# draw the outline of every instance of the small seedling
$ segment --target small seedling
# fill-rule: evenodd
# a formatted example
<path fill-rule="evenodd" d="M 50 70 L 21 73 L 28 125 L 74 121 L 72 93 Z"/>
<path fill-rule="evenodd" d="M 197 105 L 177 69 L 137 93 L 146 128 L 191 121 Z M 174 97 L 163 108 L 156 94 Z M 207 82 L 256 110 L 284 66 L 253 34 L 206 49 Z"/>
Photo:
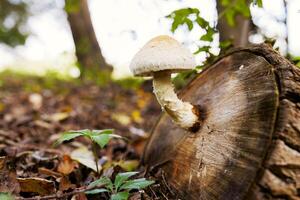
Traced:
<path fill-rule="evenodd" d="M 147 187 L 154 183 L 154 181 L 150 181 L 143 178 L 133 179 L 129 180 L 129 178 L 137 174 L 139 172 L 127 172 L 123 173 L 118 173 L 113 183 L 108 177 L 101 177 L 100 179 L 96 180 L 88 185 L 88 188 L 91 188 L 91 190 L 86 192 L 86 194 L 96 194 L 104 192 L 108 192 L 110 195 L 110 200 L 127 200 L 129 196 L 129 192 L 134 189 L 139 190 Z M 104 187 L 102 188 L 97 188 L 98 187 Z M 92 189 L 92 188 L 96 188 L 96 189 Z"/>
<path fill-rule="evenodd" d="M 94 130 L 84 129 L 85 130 L 70 131 L 64 132 L 56 142 L 54 145 L 58 145 L 66 141 L 82 136 L 87 138 L 91 140 L 92 142 L 92 149 L 94 156 L 96 165 L 97 173 L 98 175 L 99 173 L 98 160 L 97 151 L 98 145 L 100 148 L 104 148 L 112 138 L 124 138 L 118 135 L 114 134 L 113 133 L 113 129 Z"/>

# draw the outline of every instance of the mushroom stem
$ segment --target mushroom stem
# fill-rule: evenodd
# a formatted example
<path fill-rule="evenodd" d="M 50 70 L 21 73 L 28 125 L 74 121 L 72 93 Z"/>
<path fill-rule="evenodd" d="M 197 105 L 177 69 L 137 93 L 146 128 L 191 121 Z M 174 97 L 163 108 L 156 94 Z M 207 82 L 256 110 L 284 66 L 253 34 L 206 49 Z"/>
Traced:
<path fill-rule="evenodd" d="M 165 72 L 156 72 L 154 73 L 153 84 L 153 91 L 155 94 L 157 99 L 163 110 L 165 110 L 171 117 L 174 121 L 176 123 L 181 127 L 185 129 L 191 130 L 198 124 L 199 124 L 198 120 L 199 118 L 196 113 L 196 108 L 191 104 L 187 102 L 184 102 L 178 98 L 176 93 L 174 91 L 174 87 L 171 80 L 171 72 L 167 71 L 168 72 L 164 71 Z"/>

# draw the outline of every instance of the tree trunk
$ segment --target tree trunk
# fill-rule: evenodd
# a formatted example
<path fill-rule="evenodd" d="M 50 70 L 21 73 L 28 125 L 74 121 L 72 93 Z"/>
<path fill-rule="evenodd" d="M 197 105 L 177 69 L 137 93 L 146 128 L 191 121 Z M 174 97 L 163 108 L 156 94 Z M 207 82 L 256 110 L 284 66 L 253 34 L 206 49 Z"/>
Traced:
<path fill-rule="evenodd" d="M 235 50 L 221 57 L 211 66 L 207 68 L 192 81 L 181 93 L 182 99 L 200 107 L 204 116 L 201 129 L 195 133 L 187 132 L 176 126 L 166 114 L 162 115 L 154 129 L 145 151 L 143 161 L 150 170 L 161 169 L 164 173 L 169 185 L 181 199 L 196 200 L 220 199 L 225 200 L 255 199 L 259 200 L 270 199 L 299 199 L 300 183 L 300 70 L 294 66 L 287 60 L 275 52 L 268 45 L 261 45 Z"/>
<path fill-rule="evenodd" d="M 83 77 L 87 75 L 92 75 L 96 73 L 97 75 L 100 70 L 103 71 L 111 72 L 112 67 L 106 63 L 105 59 L 102 54 L 101 50 L 97 41 L 90 15 L 87 0 L 76 0 L 75 3 L 71 0 L 66 0 L 66 11 L 67 9 L 68 19 L 72 33 L 76 49 L 76 54 L 81 71 Z M 73 6 L 71 9 L 67 8 L 68 5 Z"/>
<path fill-rule="evenodd" d="M 251 21 L 251 18 L 247 18 L 241 15 L 237 15 L 235 21 L 235 26 L 233 27 L 228 24 L 225 17 L 221 16 L 218 21 L 217 29 L 219 30 L 220 36 L 220 42 L 223 41 L 227 41 L 227 40 L 231 41 L 233 46 L 236 47 L 243 47 L 249 44 L 248 38 L 251 32 L 254 28 L 254 27 Z M 219 15 L 224 11 L 224 9 L 220 4 L 218 0 L 217 1 L 217 8 Z"/>

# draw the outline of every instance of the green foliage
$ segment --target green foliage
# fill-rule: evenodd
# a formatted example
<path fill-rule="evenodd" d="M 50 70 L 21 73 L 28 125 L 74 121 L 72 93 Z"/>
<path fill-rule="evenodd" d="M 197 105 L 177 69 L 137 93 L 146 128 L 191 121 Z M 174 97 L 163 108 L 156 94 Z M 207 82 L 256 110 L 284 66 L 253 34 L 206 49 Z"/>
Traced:
<path fill-rule="evenodd" d="M 200 37 L 200 40 L 212 42 L 210 41 L 213 41 L 213 34 L 217 32 L 214 28 L 209 25 L 209 22 L 204 19 L 200 16 L 200 11 L 196 8 L 184 8 L 182 9 L 176 10 L 174 11 L 169 15 L 166 17 L 173 20 L 171 30 L 173 32 L 175 32 L 179 26 L 186 25 L 190 31 L 193 29 L 194 25 L 195 24 L 199 25 L 202 28 L 206 30 L 206 34 Z"/>
<path fill-rule="evenodd" d="M 122 138 L 121 136 L 114 134 L 113 133 L 113 129 L 95 130 L 84 129 L 84 130 L 73 131 L 69 131 L 62 134 L 58 140 L 56 141 L 54 145 L 57 145 L 62 143 L 66 141 L 68 141 L 81 136 L 85 137 L 92 141 L 93 143 L 92 145 L 93 149 L 92 149 L 95 161 L 97 173 L 97 174 L 101 173 L 99 171 L 98 163 L 97 148 L 97 143 L 100 148 L 104 148 L 112 138 Z"/>
<path fill-rule="evenodd" d="M 128 78 L 124 78 L 116 80 L 115 81 L 117 84 L 126 89 L 135 89 L 139 88 L 144 81 L 144 79 L 140 78 L 126 77 Z"/>
<path fill-rule="evenodd" d="M 28 5 L 22 1 L 2 0 L 1 0 L 0 13 L 0 42 L 10 46 L 14 47 L 18 45 L 24 44 L 28 35 L 29 34 L 21 30 L 27 21 L 28 17 L 28 8 L 27 10 Z"/>
<path fill-rule="evenodd" d="M 288 56 L 288 57 L 296 66 L 300 68 L 300 57 L 296 57 L 289 55 Z"/>
<path fill-rule="evenodd" d="M 82 84 L 81 80 L 72 78 L 67 76 L 63 76 L 63 75 L 51 72 L 47 72 L 45 75 L 41 75 L 31 74 L 27 72 L 20 71 L 16 71 L 9 69 L 10 70 L 5 70 L 0 73 L 0 88 L 8 88 L 16 86 L 19 87 L 21 86 L 24 91 L 30 93 L 34 92 L 39 93 L 41 93 L 43 89 L 47 89 L 51 90 L 56 93 L 61 94 L 66 94 L 70 92 L 70 86 L 76 86 L 80 84 Z"/>
<path fill-rule="evenodd" d="M 255 4 L 259 7 L 263 7 L 262 0 L 253 0 L 254 5 Z"/>
<path fill-rule="evenodd" d="M 110 193 L 110 199 L 113 200 L 127 200 L 129 196 L 129 192 L 132 190 L 139 190 L 145 188 L 154 183 L 154 181 L 150 181 L 143 178 L 129 180 L 129 178 L 137 174 L 139 172 L 126 172 L 124 173 L 118 173 L 115 178 L 114 182 L 113 182 L 107 177 L 102 177 L 99 179 L 89 184 L 88 188 L 90 188 L 93 190 L 91 190 L 85 193 L 90 194 L 95 194 L 99 193 L 106 192 Z M 98 188 L 96 187 L 105 187 L 103 188 Z M 97 188 L 96 189 L 92 189 L 93 188 Z"/>
<path fill-rule="evenodd" d="M 79 63 L 77 63 L 77 65 L 80 71 L 82 80 L 87 81 L 93 82 L 99 86 L 106 86 L 111 80 L 111 72 L 110 70 L 106 70 L 104 69 L 100 70 L 98 69 L 102 69 L 97 65 L 84 66 Z"/>
<path fill-rule="evenodd" d="M 205 35 L 200 35 L 198 40 L 204 42 L 204 45 L 200 46 L 198 46 L 198 48 L 194 53 L 194 54 L 198 54 L 204 52 L 208 57 L 213 57 L 213 56 L 210 52 L 210 48 L 211 48 L 210 44 L 213 40 L 213 38 L 214 34 L 218 32 L 217 31 L 215 27 L 211 27 L 208 21 L 207 21 L 203 18 L 200 15 L 200 11 L 196 8 L 184 8 L 182 9 L 176 10 L 167 16 L 165 17 L 172 19 L 172 24 L 171 31 L 174 32 L 181 26 L 187 26 L 189 31 L 190 31 L 196 26 L 198 26 L 206 31 Z M 197 70 L 193 70 L 193 71 L 183 73 L 179 73 L 174 80 L 175 87 L 178 88 L 182 88 L 188 80 L 190 80 L 197 74 Z M 197 66 L 196 69 L 199 69 L 203 66 Z"/>
<path fill-rule="evenodd" d="M 220 14 L 219 12 L 219 18 L 225 17 L 226 21 L 227 21 L 228 25 L 233 26 L 231 27 L 235 26 L 235 19 L 237 15 L 241 15 L 248 18 L 249 16 L 250 18 L 250 12 L 247 0 L 220 0 L 220 3 L 223 8 L 223 10 Z"/>
<path fill-rule="evenodd" d="M 97 144 L 102 148 L 104 148 L 109 141 L 113 138 L 122 138 L 121 136 L 114 134 L 113 133 L 113 129 L 95 130 L 83 129 L 85 130 L 72 131 L 64 132 L 56 142 L 55 145 L 57 145 L 63 143 L 63 142 L 71 140 L 80 136 L 83 136 L 89 139 Z"/>
<path fill-rule="evenodd" d="M 79 11 L 80 7 L 80 0 L 65 0 L 65 11 L 68 13 L 75 13 Z"/>
<path fill-rule="evenodd" d="M 173 11 L 169 16 L 168 14 L 167 18 L 173 19 L 172 24 L 171 31 L 174 32 L 177 30 L 179 26 L 187 26 L 189 31 L 193 29 L 195 25 L 197 25 L 206 31 L 205 35 L 199 36 L 199 40 L 209 43 L 213 41 L 213 35 L 218 32 L 215 28 L 210 26 L 208 21 L 207 21 L 203 18 L 200 15 L 200 11 L 196 8 L 184 8 L 182 9 L 177 10 Z M 199 46 L 197 51 L 193 54 L 197 54 L 201 52 L 206 52 L 210 57 L 211 55 L 210 51 L 209 53 L 210 46 L 209 44 L 204 46 Z"/>
<path fill-rule="evenodd" d="M 220 44 L 219 45 L 221 49 L 225 50 L 232 46 L 232 42 L 230 40 L 226 40 L 224 41 L 220 41 Z"/>
<path fill-rule="evenodd" d="M 111 200 L 127 200 L 129 196 L 129 192 L 125 191 L 123 192 L 119 192 L 116 194 L 111 195 Z"/>
<path fill-rule="evenodd" d="M 14 200 L 13 196 L 11 194 L 3 192 L 0 192 L 0 200 Z"/>

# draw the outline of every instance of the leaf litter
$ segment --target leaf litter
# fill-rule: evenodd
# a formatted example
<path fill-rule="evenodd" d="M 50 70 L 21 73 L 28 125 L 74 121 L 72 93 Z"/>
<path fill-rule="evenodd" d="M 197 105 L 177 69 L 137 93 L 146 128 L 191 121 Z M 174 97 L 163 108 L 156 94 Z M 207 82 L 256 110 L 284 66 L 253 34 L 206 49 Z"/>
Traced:
<path fill-rule="evenodd" d="M 43 79 L 34 77 L 26 78 L 19 80 L 13 77 L 5 77 L 4 84 L 0 88 L 0 199 L 109 199 L 106 193 L 95 195 L 88 195 L 84 193 L 87 189 L 87 185 L 97 179 L 95 160 L 94 161 L 91 142 L 84 138 L 78 138 L 68 141 L 57 147 L 53 147 L 53 143 L 57 140 L 62 132 L 72 130 L 78 130 L 88 128 L 100 130 L 110 128 L 114 129 L 116 134 L 129 139 L 126 141 L 116 139 L 112 140 L 105 148 L 98 150 L 99 164 L 102 175 L 114 180 L 118 173 L 128 171 L 139 170 L 140 160 L 145 143 L 160 112 L 160 109 L 151 92 L 151 86 L 145 85 L 136 89 L 125 89 L 113 82 L 105 86 L 98 86 L 92 83 L 77 83 L 61 81 L 56 81 L 51 88 L 44 86 Z M 159 199 L 153 191 L 157 184 L 144 191 L 136 190 L 130 195 L 130 199 Z M 139 179 L 144 177 L 141 173 Z"/>

